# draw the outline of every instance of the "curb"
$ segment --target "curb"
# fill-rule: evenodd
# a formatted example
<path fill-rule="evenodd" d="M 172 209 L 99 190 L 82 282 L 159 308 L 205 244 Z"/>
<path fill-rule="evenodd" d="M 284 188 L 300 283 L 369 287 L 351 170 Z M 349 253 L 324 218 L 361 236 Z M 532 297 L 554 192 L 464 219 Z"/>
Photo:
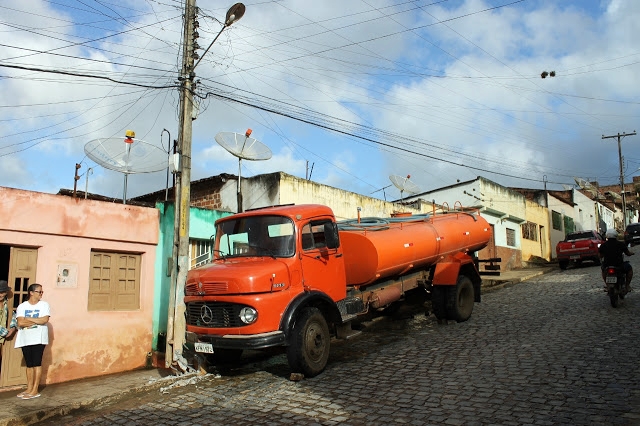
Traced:
<path fill-rule="evenodd" d="M 482 288 L 483 293 L 488 292 L 495 291 L 503 288 L 507 288 L 512 286 L 523 281 L 551 272 L 556 269 L 550 267 L 541 270 L 533 271 L 530 273 L 521 277 L 503 281 L 499 280 L 485 280 L 488 282 L 493 282 L 494 284 L 487 285 L 483 285 Z"/>
<path fill-rule="evenodd" d="M 90 406 L 94 408 L 100 405 L 108 405 L 139 392 L 148 391 L 170 387 L 182 380 L 189 380 L 195 377 L 205 377 L 194 372 L 178 376 L 167 376 L 142 385 L 130 387 L 125 390 L 99 397 L 87 399 L 73 403 L 68 403 L 55 407 L 42 408 L 24 415 L 7 418 L 0 421 L 0 426 L 20 426 L 34 424 L 55 417 L 60 417 L 69 415 L 83 408 Z"/>

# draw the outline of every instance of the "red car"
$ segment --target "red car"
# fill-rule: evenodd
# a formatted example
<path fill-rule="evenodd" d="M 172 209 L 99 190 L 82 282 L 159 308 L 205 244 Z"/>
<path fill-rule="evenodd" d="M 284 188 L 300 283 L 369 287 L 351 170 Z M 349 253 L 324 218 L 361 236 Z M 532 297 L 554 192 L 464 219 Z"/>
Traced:
<path fill-rule="evenodd" d="M 600 265 L 600 259 L 598 250 L 600 246 L 605 240 L 603 236 L 593 229 L 588 231 L 580 231 L 567 234 L 564 241 L 559 242 L 556 247 L 557 256 L 560 268 L 564 270 L 568 265 L 572 261 L 579 265 L 583 261 L 593 261 L 596 265 Z"/>

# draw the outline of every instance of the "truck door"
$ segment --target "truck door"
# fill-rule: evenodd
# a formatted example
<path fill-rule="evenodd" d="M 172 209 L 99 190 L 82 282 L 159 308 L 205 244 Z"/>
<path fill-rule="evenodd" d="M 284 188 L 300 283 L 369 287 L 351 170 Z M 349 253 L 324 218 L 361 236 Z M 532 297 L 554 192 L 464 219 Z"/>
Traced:
<path fill-rule="evenodd" d="M 334 240 L 337 241 L 337 225 L 329 218 L 310 221 L 302 227 L 300 256 L 303 274 L 303 284 L 305 289 L 320 291 L 327 294 L 335 301 L 340 300 L 346 297 L 346 279 L 341 247 L 329 247 L 337 244 L 326 244 Z"/>

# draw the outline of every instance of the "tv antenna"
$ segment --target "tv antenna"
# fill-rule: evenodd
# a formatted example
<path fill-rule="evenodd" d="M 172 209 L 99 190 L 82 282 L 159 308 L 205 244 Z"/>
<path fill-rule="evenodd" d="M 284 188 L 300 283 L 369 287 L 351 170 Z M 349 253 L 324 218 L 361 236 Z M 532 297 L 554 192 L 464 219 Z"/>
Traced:
<path fill-rule="evenodd" d="M 243 159 L 254 161 L 261 161 L 270 159 L 273 156 L 271 150 L 264 144 L 254 138 L 250 137 L 252 130 L 249 129 L 243 134 L 232 132 L 219 132 L 215 137 L 216 142 L 231 154 L 238 158 L 239 166 L 237 188 L 237 194 L 238 212 L 242 212 L 241 175 L 241 163 Z"/>
<path fill-rule="evenodd" d="M 383 193 L 383 195 L 384 201 L 388 201 L 386 200 L 386 196 L 385 189 L 393 185 L 388 185 L 376 190 L 370 193 L 372 194 L 376 193 L 380 191 L 384 192 Z"/>
<path fill-rule="evenodd" d="M 401 196 L 401 205 L 403 205 L 403 193 L 406 192 L 410 194 L 414 194 L 420 191 L 419 187 L 410 180 L 410 174 L 404 177 L 397 175 L 390 175 L 389 178 L 394 186 L 400 190 Z"/>
<path fill-rule="evenodd" d="M 86 155 L 98 164 L 108 169 L 125 174 L 124 175 L 123 204 L 126 204 L 127 183 L 129 174 L 146 173 L 156 172 L 167 168 L 167 160 L 166 153 L 160 148 L 139 139 L 135 139 L 135 131 L 127 130 L 124 138 L 102 138 L 93 140 L 85 144 L 84 150 Z"/>

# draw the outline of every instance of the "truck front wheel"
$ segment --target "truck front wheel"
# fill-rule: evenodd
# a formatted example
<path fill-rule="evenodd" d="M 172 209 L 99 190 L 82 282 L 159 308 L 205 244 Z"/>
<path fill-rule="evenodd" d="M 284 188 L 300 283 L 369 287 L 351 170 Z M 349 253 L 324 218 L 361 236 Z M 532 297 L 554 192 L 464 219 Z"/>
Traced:
<path fill-rule="evenodd" d="M 287 356 L 290 367 L 294 373 L 302 373 L 307 377 L 313 377 L 321 373 L 325 368 L 328 360 L 330 349 L 330 337 L 328 325 L 322 313 L 316 308 L 305 308 L 299 315 L 293 328 L 289 347 L 287 349 Z"/>
<path fill-rule="evenodd" d="M 447 307 L 447 311 L 449 319 L 461 322 L 468 320 L 472 314 L 474 303 L 474 289 L 471 281 L 466 275 L 459 275 L 456 286 L 448 288 Z"/>

